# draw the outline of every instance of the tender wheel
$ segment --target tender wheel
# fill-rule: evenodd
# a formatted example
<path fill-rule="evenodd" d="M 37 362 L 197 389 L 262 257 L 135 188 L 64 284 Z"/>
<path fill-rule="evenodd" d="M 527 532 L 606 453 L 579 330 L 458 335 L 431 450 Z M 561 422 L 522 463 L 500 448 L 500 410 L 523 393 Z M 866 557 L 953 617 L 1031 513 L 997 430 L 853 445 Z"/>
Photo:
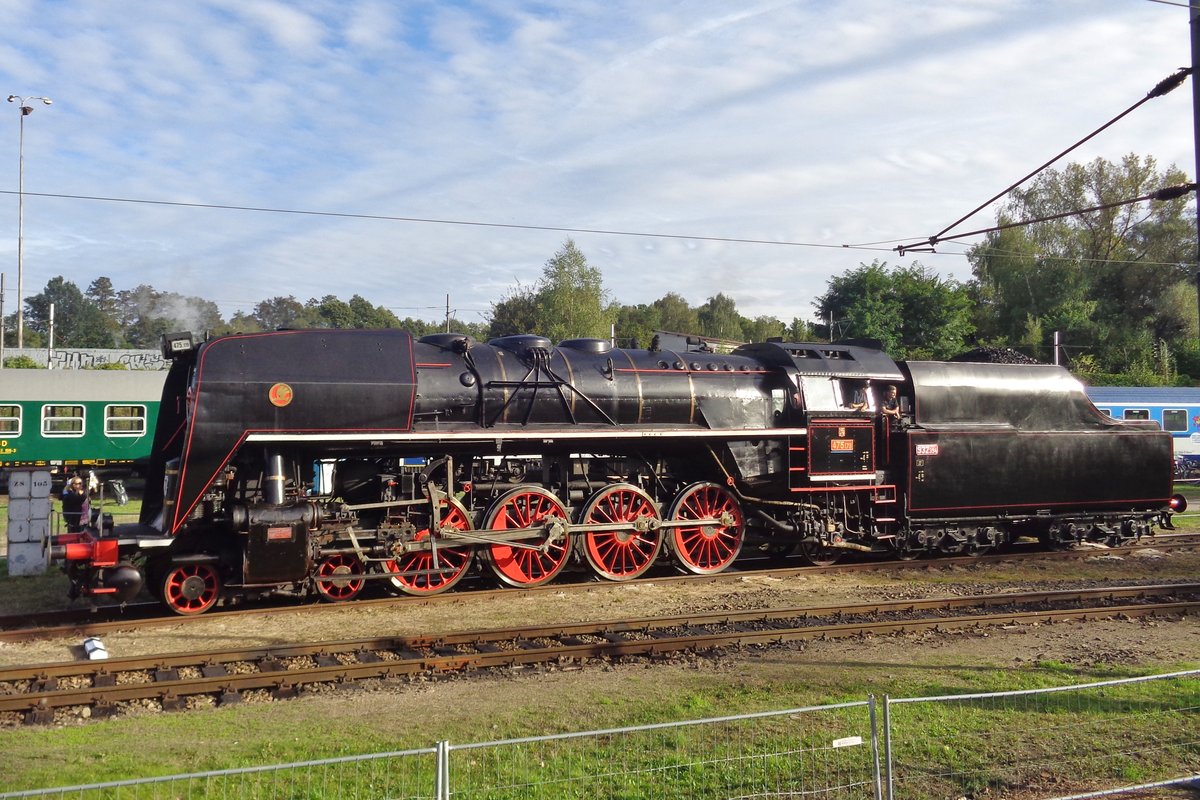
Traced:
<path fill-rule="evenodd" d="M 686 571 L 698 574 L 716 573 L 730 565 L 740 552 L 744 539 L 745 521 L 739 503 L 729 491 L 718 484 L 704 482 L 688 486 L 673 502 L 668 517 L 672 520 L 715 520 L 715 522 L 672 528 L 667 541 L 676 561 Z"/>
<path fill-rule="evenodd" d="M 220 581 L 216 566 L 209 564 L 185 564 L 171 567 L 166 570 L 160 586 L 163 602 L 174 613 L 182 615 L 198 615 L 210 609 L 216 602 L 220 594 Z"/>
<path fill-rule="evenodd" d="M 485 528 L 494 531 L 534 528 L 539 531 L 519 542 L 533 547 L 522 547 L 507 543 L 492 544 L 484 550 L 484 558 L 500 581 L 513 587 L 529 587 L 544 584 L 558 575 L 567 563 L 570 543 L 566 528 L 568 516 L 564 506 L 555 495 L 540 486 L 523 486 L 506 493 L 496 500 L 486 515 Z"/>
<path fill-rule="evenodd" d="M 580 514 L 580 525 L 633 522 L 633 528 L 626 530 L 586 531 L 581 540 L 584 555 L 594 571 L 603 578 L 616 581 L 633 579 L 645 573 L 653 564 L 661 548 L 660 515 L 653 501 L 647 493 L 635 486 L 627 484 L 615 484 L 602 489 L 591 498 Z"/>
<path fill-rule="evenodd" d="M 317 571 L 316 591 L 327 602 L 341 602 L 353 599 L 360 594 L 365 584 L 365 580 L 352 577 L 364 575 L 363 563 L 355 556 L 350 554 L 332 554 L 321 561 Z"/>
<path fill-rule="evenodd" d="M 830 548 L 818 543 L 802 542 L 797 549 L 803 560 L 808 565 L 821 567 L 836 564 L 843 557 L 843 551 L 836 548 Z"/>
<path fill-rule="evenodd" d="M 471 564 L 474 552 L 473 546 L 438 546 L 433 550 L 413 552 L 385 562 L 384 569 L 395 574 L 390 581 L 393 587 L 402 593 L 414 595 L 432 595 L 448 590 L 457 584 L 467 572 Z M 455 500 L 445 500 L 442 507 L 441 527 L 465 532 L 472 528 L 467 511 Z M 426 541 L 430 536 L 429 527 L 416 533 L 415 541 Z"/>

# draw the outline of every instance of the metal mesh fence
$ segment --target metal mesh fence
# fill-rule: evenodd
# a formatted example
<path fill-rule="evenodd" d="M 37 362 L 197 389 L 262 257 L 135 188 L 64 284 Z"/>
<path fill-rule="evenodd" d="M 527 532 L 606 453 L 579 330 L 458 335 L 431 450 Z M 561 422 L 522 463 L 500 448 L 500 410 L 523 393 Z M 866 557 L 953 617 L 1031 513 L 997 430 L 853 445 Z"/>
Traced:
<path fill-rule="evenodd" d="M 875 798 L 878 784 L 877 740 L 873 738 L 873 705 L 871 701 L 682 723 L 623 728 L 577 735 L 510 740 L 451 748 L 448 776 L 455 800 L 481 800 L 585 798 Z"/>
<path fill-rule="evenodd" d="M 1027 691 L 888 699 L 877 725 L 874 700 L 725 717 L 459 745 L 442 742 L 431 748 L 25 792 L 0 793 L 0 800 L 22 797 L 133 800 L 216 798 L 283 800 L 383 798 L 394 800 L 488 800 L 692 798 L 814 798 L 835 800 L 864 798 L 1057 797 L 1113 796 L 1130 788 L 1200 778 L 1200 670 L 1147 677 Z"/>
<path fill-rule="evenodd" d="M 972 796 L 1000 796 L 1020 790 L 1027 796 L 1051 796 L 1170 780 L 1200 773 L 1200 670 L 1165 675 L 1038 690 L 888 700 L 886 707 L 889 798 L 938 798 Z"/>
<path fill-rule="evenodd" d="M 69 798 L 73 800 L 288 800 L 359 800 L 365 798 L 387 798 L 391 800 L 434 800 L 437 796 L 437 748 L 422 749 L 325 759 L 271 766 L 214 771 L 184 775 L 104 783 L 45 790 L 0 794 L 0 798 Z"/>

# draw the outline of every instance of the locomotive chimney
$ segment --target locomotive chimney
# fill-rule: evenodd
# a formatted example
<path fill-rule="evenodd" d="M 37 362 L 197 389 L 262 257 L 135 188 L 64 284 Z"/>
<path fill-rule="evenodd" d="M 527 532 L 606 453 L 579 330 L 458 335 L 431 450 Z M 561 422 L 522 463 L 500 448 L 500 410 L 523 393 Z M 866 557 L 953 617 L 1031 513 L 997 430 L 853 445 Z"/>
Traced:
<path fill-rule="evenodd" d="M 285 504 L 285 490 L 286 474 L 284 456 L 278 453 L 268 454 L 266 472 L 263 489 L 264 501 L 268 504 L 279 506 Z"/>

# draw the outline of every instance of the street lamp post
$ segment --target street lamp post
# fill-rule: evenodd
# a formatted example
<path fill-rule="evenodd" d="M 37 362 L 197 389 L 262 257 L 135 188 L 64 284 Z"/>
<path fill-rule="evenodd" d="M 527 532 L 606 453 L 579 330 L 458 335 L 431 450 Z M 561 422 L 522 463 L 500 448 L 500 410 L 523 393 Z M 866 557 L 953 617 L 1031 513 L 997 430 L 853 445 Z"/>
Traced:
<path fill-rule="evenodd" d="M 10 94 L 7 99 L 11 103 L 18 103 L 20 112 L 19 119 L 19 178 L 18 197 L 19 209 L 18 232 L 18 275 L 16 305 L 17 303 L 17 349 L 23 348 L 23 140 L 24 118 L 30 114 L 34 109 L 30 102 L 39 100 L 48 106 L 52 104 L 52 99 L 43 96 L 25 97 Z"/>

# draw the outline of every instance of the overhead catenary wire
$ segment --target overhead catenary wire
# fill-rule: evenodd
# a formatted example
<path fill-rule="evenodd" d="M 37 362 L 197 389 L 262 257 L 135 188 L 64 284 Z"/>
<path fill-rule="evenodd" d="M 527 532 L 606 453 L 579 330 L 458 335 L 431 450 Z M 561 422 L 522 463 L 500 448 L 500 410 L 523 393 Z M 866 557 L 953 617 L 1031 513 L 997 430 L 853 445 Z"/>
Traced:
<path fill-rule="evenodd" d="M 1079 140 L 1032 171 L 928 238 L 908 245 L 899 245 L 892 249 L 901 255 L 919 248 L 932 248 L 942 241 L 961 238 L 1000 229 L 989 228 L 967 233 L 945 236 L 947 232 L 971 217 L 996 200 L 1008 194 L 1021 185 L 1116 123 L 1150 100 L 1164 96 L 1182 84 L 1185 79 L 1192 74 L 1192 67 L 1181 67 L 1175 72 L 1158 82 L 1145 96 L 1086 136 Z M 1046 220 L 1030 220 L 1003 227 L 1016 227 Z M 1048 218 L 1054 219 L 1101 208 L 1098 207 Z M 1187 184 L 1194 190 L 1195 184 Z M 1129 203 L 1149 198 L 1140 198 Z"/>
<path fill-rule="evenodd" d="M 1001 224 L 971 231 L 959 233 L 939 240 L 940 241 L 950 241 L 1013 228 L 1070 217 L 1146 201 L 1168 201 L 1196 191 L 1197 183 L 1186 183 L 1163 188 L 1138 197 L 1069 211 L 1047 216 L 1016 222 Z M 911 251 L 924 252 L 926 247 L 932 247 L 918 242 L 915 246 L 900 246 L 894 249 L 901 255 Z"/>
<path fill-rule="evenodd" d="M 17 192 L 0 189 L 0 194 L 88 201 L 203 209 L 253 212 L 444 225 L 449 225 L 647 238 L 848 250 L 895 252 L 902 256 L 909 252 L 937 252 L 933 249 L 938 243 L 994 231 L 1006 227 L 1015 227 L 1045 220 L 1033 220 L 948 236 L 944 234 L 1094 137 L 1151 99 L 1165 95 L 1180 85 L 1193 71 L 1189 68 L 1182 68 L 1160 81 L 1146 96 L 1094 131 L 934 235 L 923 240 L 888 248 L 880 246 L 905 241 L 900 239 L 858 243 L 832 244 L 828 243 L 624 230 L 439 218 L 224 204 L 47 192 Z M 1100 207 L 1071 213 L 1085 213 Z M 1144 198 L 1125 202 L 1137 202 Z"/>
<path fill-rule="evenodd" d="M 486 221 L 327 211 L 176 201 L 40 192 L 24 192 L 25 197 L 35 197 L 204 209 L 240 211 L 415 223 L 493 228 L 665 239 L 832 249 L 849 249 L 872 250 L 887 252 L 887 248 L 808 242 L 700 235 L 545 225 L 492 222 Z M 19 193 L 9 190 L 0 190 L 0 194 L 15 195 Z"/>

